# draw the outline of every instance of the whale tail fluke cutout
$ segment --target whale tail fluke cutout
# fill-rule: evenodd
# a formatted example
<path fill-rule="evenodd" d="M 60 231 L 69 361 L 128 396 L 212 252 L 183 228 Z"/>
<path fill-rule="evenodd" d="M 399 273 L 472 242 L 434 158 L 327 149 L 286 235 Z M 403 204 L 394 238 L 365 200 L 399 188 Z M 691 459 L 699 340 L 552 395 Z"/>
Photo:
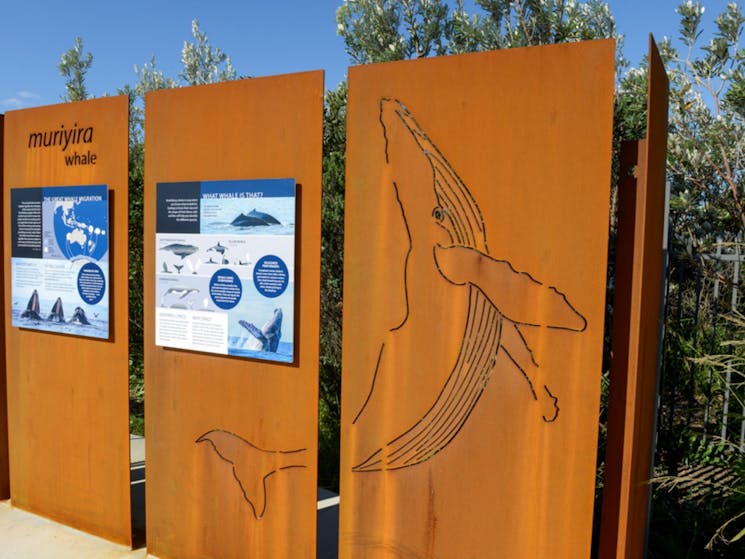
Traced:
<path fill-rule="evenodd" d="M 205 433 L 196 439 L 195 443 L 207 443 L 219 458 L 232 466 L 232 475 L 236 482 L 244 499 L 249 505 L 255 518 L 262 519 L 267 510 L 267 482 L 269 478 L 284 470 L 307 467 L 307 449 L 283 451 L 264 450 L 238 435 L 222 429 L 214 429 Z"/>

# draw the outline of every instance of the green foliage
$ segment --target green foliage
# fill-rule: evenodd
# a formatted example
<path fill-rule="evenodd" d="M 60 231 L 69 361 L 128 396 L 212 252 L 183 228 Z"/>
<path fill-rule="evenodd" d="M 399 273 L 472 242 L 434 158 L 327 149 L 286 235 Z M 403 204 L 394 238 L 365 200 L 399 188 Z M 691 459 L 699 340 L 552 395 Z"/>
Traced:
<path fill-rule="evenodd" d="M 210 45 L 206 34 L 199 29 L 198 21 L 194 19 L 191 26 L 192 35 L 195 42 L 185 42 L 181 53 L 182 71 L 179 75 L 188 85 L 197 85 L 213 83 L 235 79 L 236 72 L 232 65 L 230 57 L 220 49 Z"/>
<path fill-rule="evenodd" d="M 481 48 L 485 50 L 550 44 L 594 39 L 616 37 L 615 21 L 607 4 L 598 0 L 579 2 L 571 0 L 476 0 L 476 4 L 486 12 L 486 17 L 472 19 L 471 23 L 477 36 L 481 37 Z"/>
<path fill-rule="evenodd" d="M 671 76 L 671 103 L 668 166 L 672 188 L 671 211 L 679 243 L 689 241 L 697 245 L 712 245 L 718 236 L 733 239 L 745 224 L 745 212 L 743 208 L 745 128 L 745 50 L 740 47 L 745 19 L 739 4 L 729 3 L 715 19 L 713 36 L 706 44 L 700 44 L 703 34 L 701 24 L 704 7 L 700 2 L 684 2 L 677 9 L 680 19 L 680 37 L 686 52 L 682 55 L 668 43 L 664 44 Z"/>
<path fill-rule="evenodd" d="M 342 298 L 343 288 L 344 201 L 347 84 L 343 81 L 335 90 L 326 92 L 324 108 L 322 225 L 320 352 L 319 372 L 320 376 L 319 429 L 319 484 L 331 489 L 338 489 L 341 370 Z"/>
<path fill-rule="evenodd" d="M 354 63 L 361 64 L 425 57 L 431 55 L 446 54 L 445 36 L 448 23 L 448 7 L 440 0 L 344 0 L 343 4 L 338 8 L 336 17 L 338 33 L 344 38 L 347 52 Z"/>
<path fill-rule="evenodd" d="M 73 46 L 69 50 L 62 54 L 60 61 L 57 65 L 59 72 L 65 79 L 65 86 L 66 92 L 62 97 L 63 101 L 80 101 L 88 98 L 88 94 L 85 82 L 85 77 L 93 62 L 93 55 L 89 52 L 85 53 L 83 49 L 83 42 L 81 37 L 76 37 Z"/>

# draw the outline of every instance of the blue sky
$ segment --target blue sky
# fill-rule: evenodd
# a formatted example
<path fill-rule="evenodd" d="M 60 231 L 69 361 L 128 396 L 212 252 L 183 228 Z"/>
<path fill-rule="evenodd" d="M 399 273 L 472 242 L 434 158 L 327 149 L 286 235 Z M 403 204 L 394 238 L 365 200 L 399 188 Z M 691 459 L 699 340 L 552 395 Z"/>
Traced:
<path fill-rule="evenodd" d="M 116 92 L 117 88 L 135 81 L 134 64 L 142 65 L 155 55 L 158 67 L 170 76 L 176 77 L 180 69 L 180 53 L 184 40 L 191 40 L 190 23 L 195 16 L 213 44 L 229 54 L 239 75 L 260 76 L 315 69 L 326 69 L 326 88 L 332 88 L 346 76 L 348 61 L 341 38 L 336 35 L 335 12 L 342 0 L 244 0 L 240 2 L 221 0 L 203 1 L 123 0 L 32 0 L 25 2 L 2 0 L 0 11 L 0 113 L 13 109 L 57 103 L 64 91 L 64 83 L 56 68 L 61 54 L 71 47 L 76 35 L 83 38 L 85 48 L 95 56 L 87 78 L 90 93 L 95 96 Z M 647 49 L 647 33 L 653 32 L 658 39 L 664 36 L 677 36 L 676 0 L 612 0 L 610 4 L 620 30 L 626 37 L 624 53 L 635 64 Z M 721 12 L 726 0 L 708 0 L 706 16 L 710 28 L 712 14 Z M 474 4 L 466 0 L 467 9 Z"/>

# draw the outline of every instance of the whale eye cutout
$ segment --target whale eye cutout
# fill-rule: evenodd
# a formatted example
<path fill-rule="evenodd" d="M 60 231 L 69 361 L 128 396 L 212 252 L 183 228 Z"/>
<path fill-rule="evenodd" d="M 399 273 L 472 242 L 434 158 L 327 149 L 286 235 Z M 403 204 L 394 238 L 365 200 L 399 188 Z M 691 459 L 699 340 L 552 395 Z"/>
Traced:
<path fill-rule="evenodd" d="M 435 219 L 441 222 L 444 220 L 445 216 L 445 210 L 439 206 L 434 208 L 432 215 Z"/>

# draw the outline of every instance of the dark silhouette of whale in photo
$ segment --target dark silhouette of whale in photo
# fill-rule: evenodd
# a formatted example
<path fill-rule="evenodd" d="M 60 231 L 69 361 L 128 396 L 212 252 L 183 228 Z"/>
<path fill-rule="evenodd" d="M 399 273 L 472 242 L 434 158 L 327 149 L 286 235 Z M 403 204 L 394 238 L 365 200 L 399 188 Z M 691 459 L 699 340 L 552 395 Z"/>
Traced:
<path fill-rule="evenodd" d="M 273 313 L 273 316 L 265 323 L 261 329 L 257 328 L 254 324 L 243 320 L 239 320 L 239 324 L 248 330 L 258 341 L 260 345 L 259 351 L 275 352 L 277 351 L 281 335 L 281 328 L 283 315 L 281 308 L 276 308 Z"/>
<path fill-rule="evenodd" d="M 231 222 L 231 225 L 239 227 L 261 226 L 278 225 L 282 225 L 276 218 L 269 214 L 253 209 L 247 214 L 242 213 Z"/>
<path fill-rule="evenodd" d="M 28 302 L 25 310 L 21 314 L 21 318 L 32 320 L 41 320 L 39 298 L 37 290 L 34 290 Z"/>
<path fill-rule="evenodd" d="M 64 323 L 65 320 L 62 301 L 59 296 L 53 306 L 51 311 L 47 318 L 47 321 Z"/>
<path fill-rule="evenodd" d="M 69 322 L 72 323 L 77 323 L 83 325 L 90 325 L 89 321 L 84 310 L 80 307 L 76 307 L 71 318 Z"/>

